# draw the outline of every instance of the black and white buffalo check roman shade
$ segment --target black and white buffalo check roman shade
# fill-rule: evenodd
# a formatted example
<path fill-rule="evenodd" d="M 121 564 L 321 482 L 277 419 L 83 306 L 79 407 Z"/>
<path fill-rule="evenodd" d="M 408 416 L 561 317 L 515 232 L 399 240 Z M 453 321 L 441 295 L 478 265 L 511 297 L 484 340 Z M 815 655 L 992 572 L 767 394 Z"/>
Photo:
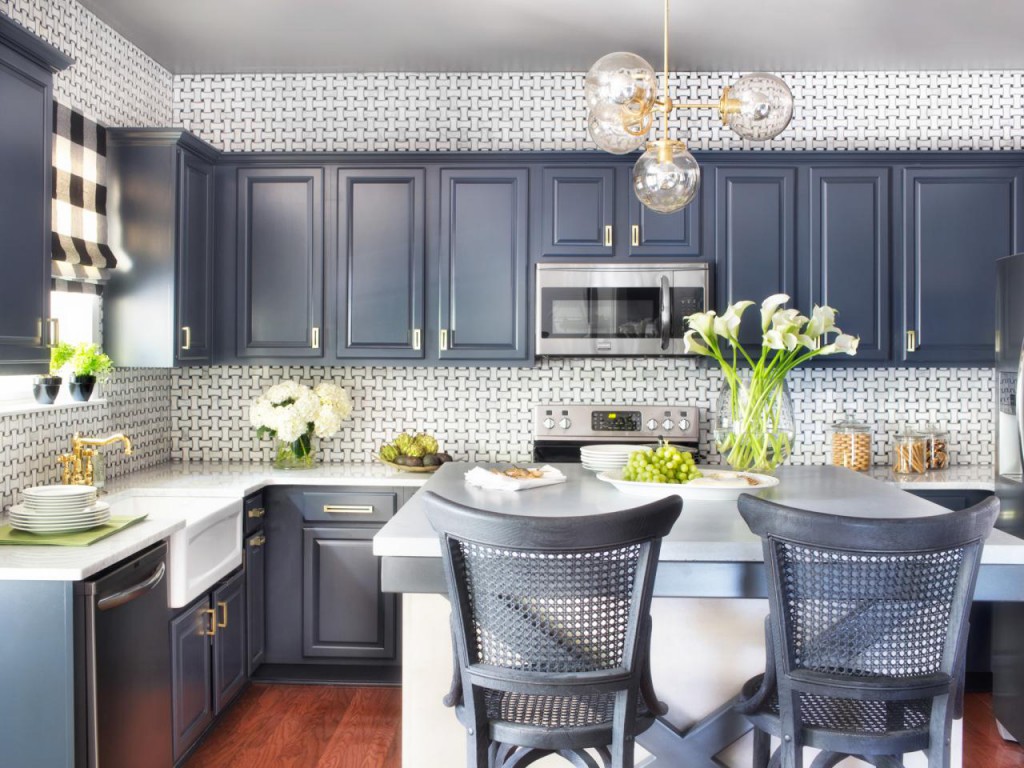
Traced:
<path fill-rule="evenodd" d="M 52 163 L 52 273 L 53 289 L 100 294 L 111 269 L 116 266 L 116 259 L 107 244 L 106 129 L 65 106 L 54 102 L 54 129 Z"/>

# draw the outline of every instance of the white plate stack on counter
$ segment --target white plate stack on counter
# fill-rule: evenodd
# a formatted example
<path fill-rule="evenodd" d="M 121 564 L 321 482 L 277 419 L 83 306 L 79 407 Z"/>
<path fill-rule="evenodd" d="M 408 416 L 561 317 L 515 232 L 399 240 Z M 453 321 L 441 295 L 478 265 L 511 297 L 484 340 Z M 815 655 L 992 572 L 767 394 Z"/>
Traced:
<path fill-rule="evenodd" d="M 580 449 L 582 466 L 586 469 L 596 472 L 625 468 L 631 453 L 640 450 L 648 451 L 653 450 L 648 446 L 621 444 L 602 444 L 598 445 L 583 446 Z"/>
<path fill-rule="evenodd" d="M 110 505 L 96 500 L 96 488 L 92 486 L 62 485 L 28 487 L 22 491 L 23 503 L 10 508 L 10 525 L 16 530 L 40 534 L 71 532 L 87 530 L 107 523 L 110 518 Z"/>

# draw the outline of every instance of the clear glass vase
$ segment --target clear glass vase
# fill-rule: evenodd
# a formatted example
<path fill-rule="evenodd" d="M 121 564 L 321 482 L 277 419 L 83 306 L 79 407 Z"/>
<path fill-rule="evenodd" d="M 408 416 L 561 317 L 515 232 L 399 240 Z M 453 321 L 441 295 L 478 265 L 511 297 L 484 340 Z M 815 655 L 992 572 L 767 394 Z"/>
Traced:
<path fill-rule="evenodd" d="M 732 384 L 727 381 L 719 394 L 716 406 L 714 432 L 717 448 L 730 467 L 736 470 L 772 474 L 791 454 L 796 444 L 796 426 L 792 402 L 785 379 L 753 378 L 747 370 Z"/>
<path fill-rule="evenodd" d="M 308 469 L 313 467 L 316 461 L 317 451 L 316 438 L 310 433 L 306 433 L 293 442 L 287 442 L 280 439 L 276 440 L 276 451 L 274 461 L 274 467 L 278 469 Z"/>

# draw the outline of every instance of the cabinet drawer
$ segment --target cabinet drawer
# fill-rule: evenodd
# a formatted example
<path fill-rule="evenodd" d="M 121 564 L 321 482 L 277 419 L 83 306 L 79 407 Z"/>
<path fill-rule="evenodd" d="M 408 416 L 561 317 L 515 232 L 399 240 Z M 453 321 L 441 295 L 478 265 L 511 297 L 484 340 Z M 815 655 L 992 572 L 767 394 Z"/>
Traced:
<path fill-rule="evenodd" d="M 385 522 L 391 518 L 397 508 L 397 493 L 390 491 L 353 491 L 335 492 L 303 492 L 302 499 L 303 519 L 307 521 L 328 522 Z"/>
<path fill-rule="evenodd" d="M 259 492 L 246 497 L 243 502 L 243 512 L 245 535 L 248 536 L 263 526 L 265 514 L 265 506 L 263 493 Z"/>

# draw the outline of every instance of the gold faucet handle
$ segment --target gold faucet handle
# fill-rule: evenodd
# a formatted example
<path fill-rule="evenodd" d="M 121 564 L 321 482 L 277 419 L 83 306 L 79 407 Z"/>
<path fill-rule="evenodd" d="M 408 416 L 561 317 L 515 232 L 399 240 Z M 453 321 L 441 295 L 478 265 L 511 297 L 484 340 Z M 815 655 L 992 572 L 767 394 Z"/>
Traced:
<path fill-rule="evenodd" d="M 61 480 L 62 484 L 67 485 L 71 484 L 71 479 L 75 458 L 73 454 L 60 454 L 57 458 L 62 467 L 61 472 Z"/>

